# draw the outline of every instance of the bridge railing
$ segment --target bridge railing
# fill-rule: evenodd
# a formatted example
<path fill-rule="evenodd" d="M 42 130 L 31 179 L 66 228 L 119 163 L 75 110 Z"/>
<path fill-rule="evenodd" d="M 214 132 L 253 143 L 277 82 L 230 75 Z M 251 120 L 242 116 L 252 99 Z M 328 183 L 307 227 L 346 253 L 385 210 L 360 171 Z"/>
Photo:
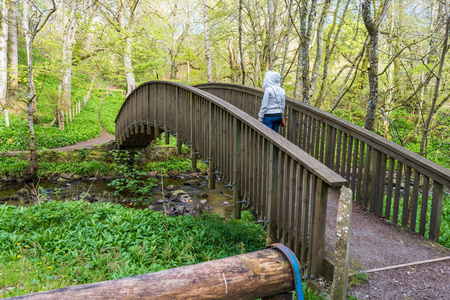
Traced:
<path fill-rule="evenodd" d="M 174 82 L 156 81 L 142 84 L 128 96 L 116 119 L 116 142 L 123 147 L 145 146 L 162 130 L 174 134 L 186 144 L 190 145 L 192 151 L 204 160 L 209 162 L 210 180 L 214 181 L 215 173 L 232 185 L 234 196 L 234 216 L 239 217 L 241 205 L 251 205 L 267 229 L 271 241 L 283 241 L 300 259 L 305 275 L 316 276 L 322 274 L 325 234 L 327 200 L 329 188 L 339 189 L 347 181 L 293 144 L 241 110 L 215 96 L 196 88 Z"/>
<path fill-rule="evenodd" d="M 413 231 L 417 231 L 424 237 L 428 230 L 428 238 L 439 241 L 441 215 L 444 191 L 443 186 L 450 187 L 450 170 L 439 165 L 376 134 L 331 114 L 287 97 L 285 114 L 287 126 L 283 128 L 280 133 L 296 145 L 347 179 L 346 185 L 353 190 L 354 200 L 379 216 L 391 220 L 396 224 L 407 226 Z M 263 95 L 263 90 L 239 85 L 214 83 L 195 86 L 215 95 L 255 117 L 258 113 Z"/>

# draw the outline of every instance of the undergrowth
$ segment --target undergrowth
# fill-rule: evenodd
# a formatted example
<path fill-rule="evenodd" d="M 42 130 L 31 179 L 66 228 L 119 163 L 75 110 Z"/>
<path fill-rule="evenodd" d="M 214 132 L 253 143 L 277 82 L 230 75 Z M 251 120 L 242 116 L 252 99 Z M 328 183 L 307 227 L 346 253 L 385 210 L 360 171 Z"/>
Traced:
<path fill-rule="evenodd" d="M 30 207 L 0 206 L 0 290 L 8 290 L 1 296 L 8 297 L 78 284 L 114 279 L 163 270 L 169 267 L 177 267 L 262 249 L 265 244 L 264 232 L 259 225 L 249 222 L 249 213 L 245 211 L 243 220 L 231 220 L 225 221 L 219 216 L 206 214 L 195 218 L 190 216 L 168 217 L 167 221 L 169 235 L 166 235 L 164 215 L 150 210 L 135 210 L 108 203 L 91 204 L 87 202 L 76 201 L 72 202 L 58 202 L 40 203 Z"/>

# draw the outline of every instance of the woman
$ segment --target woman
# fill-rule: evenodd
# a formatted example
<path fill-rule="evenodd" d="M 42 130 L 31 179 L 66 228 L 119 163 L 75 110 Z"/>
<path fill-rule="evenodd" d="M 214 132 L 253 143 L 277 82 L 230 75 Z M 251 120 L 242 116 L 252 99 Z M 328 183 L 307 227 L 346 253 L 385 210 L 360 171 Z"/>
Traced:
<path fill-rule="evenodd" d="M 267 71 L 264 76 L 263 87 L 265 90 L 263 99 L 261 104 L 261 108 L 258 116 L 260 121 L 267 126 L 277 132 L 282 120 L 284 110 L 285 106 L 285 92 L 280 86 L 280 79 L 281 77 L 279 73 L 272 71 Z"/>

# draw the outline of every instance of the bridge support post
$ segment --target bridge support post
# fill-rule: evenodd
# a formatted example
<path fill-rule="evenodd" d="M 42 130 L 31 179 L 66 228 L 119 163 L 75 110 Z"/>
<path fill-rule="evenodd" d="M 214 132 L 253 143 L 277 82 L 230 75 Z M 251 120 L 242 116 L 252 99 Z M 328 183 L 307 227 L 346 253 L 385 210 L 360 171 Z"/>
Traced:
<path fill-rule="evenodd" d="M 233 195 L 234 203 L 234 209 L 233 216 L 236 220 L 241 218 L 242 203 L 241 202 L 242 195 L 241 197 L 241 178 L 242 176 L 241 171 L 241 167 L 242 135 L 242 123 L 236 117 L 234 120 L 234 134 L 235 146 L 233 150 L 234 162 L 234 177 L 233 175 L 234 181 L 234 191 Z"/>

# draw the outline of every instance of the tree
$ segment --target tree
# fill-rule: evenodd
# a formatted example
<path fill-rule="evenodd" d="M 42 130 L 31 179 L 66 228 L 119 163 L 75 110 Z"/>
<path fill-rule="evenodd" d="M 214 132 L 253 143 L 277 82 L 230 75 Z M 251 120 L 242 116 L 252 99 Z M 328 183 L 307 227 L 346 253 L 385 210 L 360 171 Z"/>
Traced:
<path fill-rule="evenodd" d="M 35 142 L 34 123 L 34 117 L 36 98 L 36 93 L 34 83 L 33 68 L 33 43 L 36 36 L 43 28 L 48 21 L 50 17 L 56 10 L 56 5 L 55 0 L 51 0 L 50 6 L 43 5 L 39 7 L 34 6 L 34 9 L 29 6 L 32 4 L 30 0 L 24 0 L 23 5 L 23 27 L 25 32 L 27 55 L 27 98 L 26 102 L 27 106 L 28 123 L 29 131 L 29 146 L 30 154 L 29 158 L 30 164 L 30 169 L 29 171 L 31 176 L 36 176 L 37 168 L 37 154 Z"/>
<path fill-rule="evenodd" d="M 204 24 L 205 44 L 205 50 L 207 66 L 207 74 L 208 82 L 213 82 L 213 71 L 211 54 L 210 39 L 209 21 L 208 14 L 208 7 L 207 0 L 203 0 L 203 14 Z"/>
<path fill-rule="evenodd" d="M 0 38 L 0 105 L 1 105 L 5 115 L 5 124 L 7 128 L 9 125 L 9 112 L 7 107 L 7 98 L 8 66 L 7 52 L 8 32 L 8 21 L 9 0 L 3 0 L 2 3 L 2 12 L 1 10 L 2 18 Z"/>
<path fill-rule="evenodd" d="M 8 88 L 8 98 L 11 104 L 15 101 L 17 91 L 19 75 L 18 68 L 18 31 L 17 8 L 17 4 L 16 0 L 9 0 L 8 21 L 8 69 L 9 73 Z"/>
<path fill-rule="evenodd" d="M 390 0 L 385 0 L 384 3 L 383 8 L 376 21 L 373 19 L 371 12 L 371 7 L 372 3 L 371 0 L 366 0 L 362 3 L 363 19 L 369 35 L 369 56 L 370 66 L 368 74 L 369 80 L 370 92 L 364 128 L 374 132 L 375 117 L 378 100 L 378 63 L 379 59 L 378 54 L 378 28 L 382 21 L 388 9 Z"/>
<path fill-rule="evenodd" d="M 101 13 L 113 27 L 119 36 L 120 41 L 119 48 L 122 58 L 125 76 L 127 84 L 127 97 L 136 86 L 133 70 L 132 61 L 132 37 L 136 16 L 138 5 L 139 7 L 140 0 L 128 0 L 130 1 L 117 0 L 116 2 L 98 1 L 96 4 Z"/>

